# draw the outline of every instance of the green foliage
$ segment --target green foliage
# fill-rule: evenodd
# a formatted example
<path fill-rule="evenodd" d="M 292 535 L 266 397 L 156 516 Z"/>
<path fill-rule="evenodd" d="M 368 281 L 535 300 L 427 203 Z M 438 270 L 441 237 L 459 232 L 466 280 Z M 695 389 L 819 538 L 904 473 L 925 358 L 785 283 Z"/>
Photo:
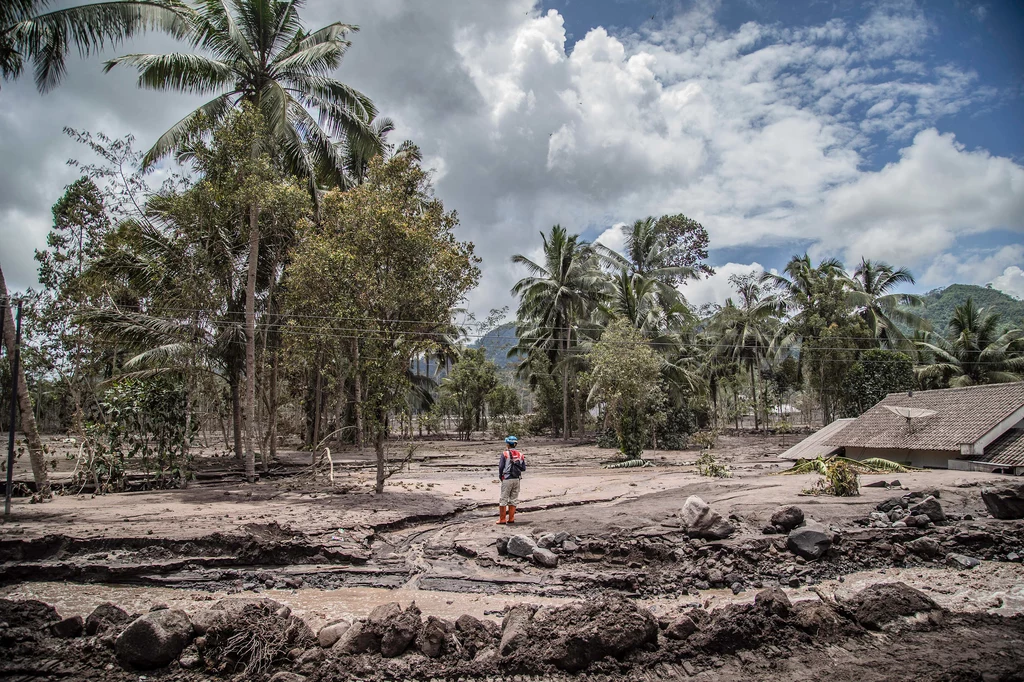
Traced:
<path fill-rule="evenodd" d="M 626 459 L 638 459 L 649 442 L 656 412 L 665 398 L 660 385 L 660 360 L 635 328 L 621 320 L 616 320 L 605 331 L 600 341 L 594 345 L 589 354 L 592 369 L 590 375 L 594 387 L 592 395 L 606 404 L 615 424 L 621 452 Z"/>
<path fill-rule="evenodd" d="M 697 473 L 702 476 L 717 478 L 724 478 L 731 477 L 731 474 L 726 466 L 718 462 L 717 457 L 712 453 L 710 449 L 704 449 L 696 461 Z"/>
<path fill-rule="evenodd" d="M 924 385 L 930 388 L 956 387 L 1019 381 L 1024 377 L 1024 330 L 1017 329 L 1001 332 L 1000 316 L 977 307 L 969 297 L 964 304 L 955 308 L 947 337 L 932 333 L 927 334 L 924 341 L 918 341 L 922 364 L 918 369 L 918 377 Z"/>
<path fill-rule="evenodd" d="M 467 349 L 448 375 L 442 382 L 440 388 L 442 403 L 445 407 L 451 407 L 457 419 L 457 430 L 461 437 L 468 439 L 472 431 L 480 430 L 483 408 L 491 393 L 498 388 L 497 368 L 493 363 L 488 361 L 483 350 Z M 501 403 L 502 408 L 511 407 Z M 502 392 L 501 397 L 507 397 Z"/>
<path fill-rule="evenodd" d="M 717 443 L 719 433 L 717 429 L 715 429 L 697 432 L 693 437 L 692 441 L 703 449 L 701 450 L 710 450 L 714 448 Z"/>
<path fill-rule="evenodd" d="M 101 402 L 105 420 L 89 424 L 87 430 L 95 452 L 95 467 L 102 492 L 124 490 L 124 476 L 129 469 L 137 468 L 150 475 L 156 486 L 183 486 L 191 476 L 192 452 L 190 447 L 198 431 L 198 420 L 192 412 L 183 384 L 159 377 L 149 380 L 126 379 L 113 384 L 105 393 Z"/>
<path fill-rule="evenodd" d="M 854 467 L 842 460 L 835 460 L 827 465 L 821 473 L 822 477 L 815 485 L 813 492 L 840 497 L 848 497 L 859 496 L 859 477 Z"/>
<path fill-rule="evenodd" d="M 656 230 L 665 237 L 666 246 L 671 250 L 666 262 L 667 266 L 688 268 L 703 276 L 714 275 L 714 270 L 707 264 L 709 237 L 707 231 L 700 223 L 682 214 L 660 216 L 655 225 Z"/>
<path fill-rule="evenodd" d="M 883 458 L 871 458 L 863 460 L 857 460 L 836 456 L 830 457 L 820 457 L 810 460 L 799 460 L 790 468 L 777 473 L 781 475 L 788 475 L 814 473 L 825 473 L 833 464 L 840 462 L 860 473 L 904 473 L 920 470 L 913 467 L 906 466 Z"/>
<path fill-rule="evenodd" d="M 933 331 L 940 336 L 947 335 L 949 322 L 953 319 L 956 308 L 964 305 L 969 298 L 978 308 L 984 308 L 986 312 L 998 314 L 1004 331 L 1010 328 L 1024 328 L 1024 301 L 1017 300 L 997 289 L 967 284 L 953 284 L 947 287 L 933 290 L 923 296 L 923 306 L 919 312 L 921 316 L 930 322 Z"/>
<path fill-rule="evenodd" d="M 689 405 L 670 406 L 664 413 L 664 418 L 656 427 L 657 444 L 660 449 L 671 450 L 681 450 L 686 448 L 690 440 L 691 435 L 695 433 L 699 428 L 702 415 Z"/>
<path fill-rule="evenodd" d="M 868 410 L 891 393 L 906 392 L 917 388 L 918 383 L 910 357 L 901 352 L 879 349 L 871 349 L 861 353 L 860 359 L 849 369 L 844 387 L 848 406 L 847 415 L 856 416 Z"/>

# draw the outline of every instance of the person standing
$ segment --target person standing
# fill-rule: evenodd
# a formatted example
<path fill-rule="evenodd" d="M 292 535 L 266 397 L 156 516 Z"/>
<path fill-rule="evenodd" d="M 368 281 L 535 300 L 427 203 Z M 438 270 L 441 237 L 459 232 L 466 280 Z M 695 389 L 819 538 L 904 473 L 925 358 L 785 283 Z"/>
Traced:
<path fill-rule="evenodd" d="M 499 519 L 496 524 L 515 523 L 515 515 L 520 489 L 520 481 L 522 474 L 526 469 L 526 459 L 516 448 L 518 441 L 517 436 L 511 435 L 505 439 L 506 446 L 499 458 L 499 478 L 501 485 L 499 504 Z"/>

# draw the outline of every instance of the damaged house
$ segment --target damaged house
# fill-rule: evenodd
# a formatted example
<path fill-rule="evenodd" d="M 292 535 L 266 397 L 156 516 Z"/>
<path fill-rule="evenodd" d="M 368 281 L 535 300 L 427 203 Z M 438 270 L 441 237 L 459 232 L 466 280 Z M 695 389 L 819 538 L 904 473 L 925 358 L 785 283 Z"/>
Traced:
<path fill-rule="evenodd" d="M 1007 383 L 905 393 L 891 394 L 857 418 L 832 424 L 810 438 L 804 448 L 815 455 L 841 452 L 847 457 L 859 460 L 878 457 L 918 467 L 1024 474 L 1024 382 Z"/>

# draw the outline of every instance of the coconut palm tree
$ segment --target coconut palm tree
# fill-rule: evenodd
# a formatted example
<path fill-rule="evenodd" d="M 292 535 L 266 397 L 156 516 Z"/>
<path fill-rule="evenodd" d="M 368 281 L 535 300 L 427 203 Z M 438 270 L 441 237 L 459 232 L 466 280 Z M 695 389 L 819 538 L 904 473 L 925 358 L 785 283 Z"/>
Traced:
<path fill-rule="evenodd" d="M 923 299 L 918 295 L 892 293 L 892 289 L 902 284 L 915 284 L 914 277 L 906 267 L 895 268 L 887 263 L 862 259 L 849 281 L 849 303 L 863 320 L 882 346 L 893 348 L 910 344 L 897 323 L 914 328 L 920 328 L 924 323 L 923 318 L 900 306 L 923 306 Z"/>
<path fill-rule="evenodd" d="M 216 124 L 241 102 L 250 102 L 259 110 L 284 157 L 287 171 L 308 181 L 313 191 L 319 181 L 344 188 L 349 183 L 345 171 L 345 145 L 337 145 L 333 138 L 342 138 L 349 147 L 374 147 L 382 144 L 371 123 L 377 112 L 369 97 L 331 77 L 351 43 L 347 37 L 359 28 L 337 21 L 311 33 L 303 27 L 298 14 L 303 0 L 236 0 L 230 3 L 212 0 L 197 0 L 188 13 L 186 38 L 194 47 L 209 53 L 129 54 L 106 62 L 105 71 L 124 64 L 139 70 L 139 87 L 216 95 L 166 131 L 146 154 L 142 163 L 147 167 L 178 149 L 201 122 Z"/>
<path fill-rule="evenodd" d="M 954 387 L 1020 381 L 1024 376 L 1024 357 L 1019 350 L 1024 334 L 1021 330 L 999 331 L 1000 316 L 996 313 L 985 314 L 969 297 L 964 304 L 955 307 L 946 338 L 933 333 L 926 334 L 927 341 L 917 343 L 927 363 L 917 368 L 918 376 L 924 381 Z"/>
<path fill-rule="evenodd" d="M 631 276 L 638 276 L 653 282 L 653 289 L 666 305 L 670 305 L 682 298 L 675 286 L 681 281 L 700 278 L 696 268 L 672 265 L 678 258 L 681 246 L 669 246 L 665 233 L 658 229 L 656 218 L 650 216 L 635 222 L 625 229 L 625 253 L 621 254 L 601 244 L 596 244 L 594 248 L 602 261 L 614 271 L 625 271 Z"/>
<path fill-rule="evenodd" d="M 541 265 L 518 253 L 512 257 L 512 263 L 526 267 L 530 275 L 516 283 L 511 292 L 521 298 L 517 316 L 517 335 L 521 340 L 517 352 L 528 356 L 537 352 L 547 352 L 561 363 L 563 402 L 563 438 L 569 438 L 569 356 L 574 334 L 578 335 L 580 322 L 587 318 L 601 296 L 604 286 L 603 280 L 592 245 L 581 240 L 578 235 L 570 235 L 559 225 L 554 225 L 548 235 L 542 234 L 544 259 Z"/>
<path fill-rule="evenodd" d="M 813 296 L 813 283 L 816 278 L 832 276 L 846 278 L 846 274 L 839 259 L 832 258 L 823 260 L 815 268 L 807 252 L 801 256 L 793 255 L 783 270 L 784 275 L 766 272 L 761 276 L 761 284 L 770 285 L 779 291 L 781 301 L 785 303 L 787 310 L 797 317 L 808 299 Z"/>
<path fill-rule="evenodd" d="M 718 352 L 726 358 L 748 369 L 754 405 L 755 429 L 759 428 L 758 401 L 756 375 L 765 361 L 778 327 L 777 315 L 782 312 L 782 304 L 768 293 L 762 283 L 764 279 L 751 275 L 741 276 L 733 275 L 729 281 L 736 287 L 739 300 L 738 304 L 730 298 L 712 320 L 711 326 L 716 335 Z"/>
<path fill-rule="evenodd" d="M 73 48 L 86 57 L 108 46 L 115 46 L 147 30 L 161 30 L 180 37 L 188 32 L 187 9 L 174 0 L 116 0 L 91 3 L 56 9 L 57 0 L 4 0 L 0 5 L 0 73 L 5 81 L 20 77 L 26 62 L 31 62 L 36 85 L 40 92 L 46 92 L 55 87 L 66 73 L 68 52 Z"/>

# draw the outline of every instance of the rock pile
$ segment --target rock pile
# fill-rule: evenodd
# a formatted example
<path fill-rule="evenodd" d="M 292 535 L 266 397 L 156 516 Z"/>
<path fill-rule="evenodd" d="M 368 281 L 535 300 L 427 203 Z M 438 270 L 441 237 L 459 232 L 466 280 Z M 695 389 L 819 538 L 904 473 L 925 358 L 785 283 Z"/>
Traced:
<path fill-rule="evenodd" d="M 935 489 L 927 492 L 913 492 L 897 497 L 890 498 L 876 505 L 876 511 L 871 512 L 865 524 L 871 527 L 882 528 L 905 528 L 909 527 L 926 528 L 932 525 L 945 525 L 947 518 L 939 501 L 940 491 Z"/>
<path fill-rule="evenodd" d="M 498 539 L 498 554 L 533 560 L 536 565 L 548 568 L 557 568 L 560 555 L 571 553 L 579 549 L 578 541 L 565 531 L 557 533 L 549 533 L 541 535 L 536 541 L 529 535 L 519 534 Z"/>

